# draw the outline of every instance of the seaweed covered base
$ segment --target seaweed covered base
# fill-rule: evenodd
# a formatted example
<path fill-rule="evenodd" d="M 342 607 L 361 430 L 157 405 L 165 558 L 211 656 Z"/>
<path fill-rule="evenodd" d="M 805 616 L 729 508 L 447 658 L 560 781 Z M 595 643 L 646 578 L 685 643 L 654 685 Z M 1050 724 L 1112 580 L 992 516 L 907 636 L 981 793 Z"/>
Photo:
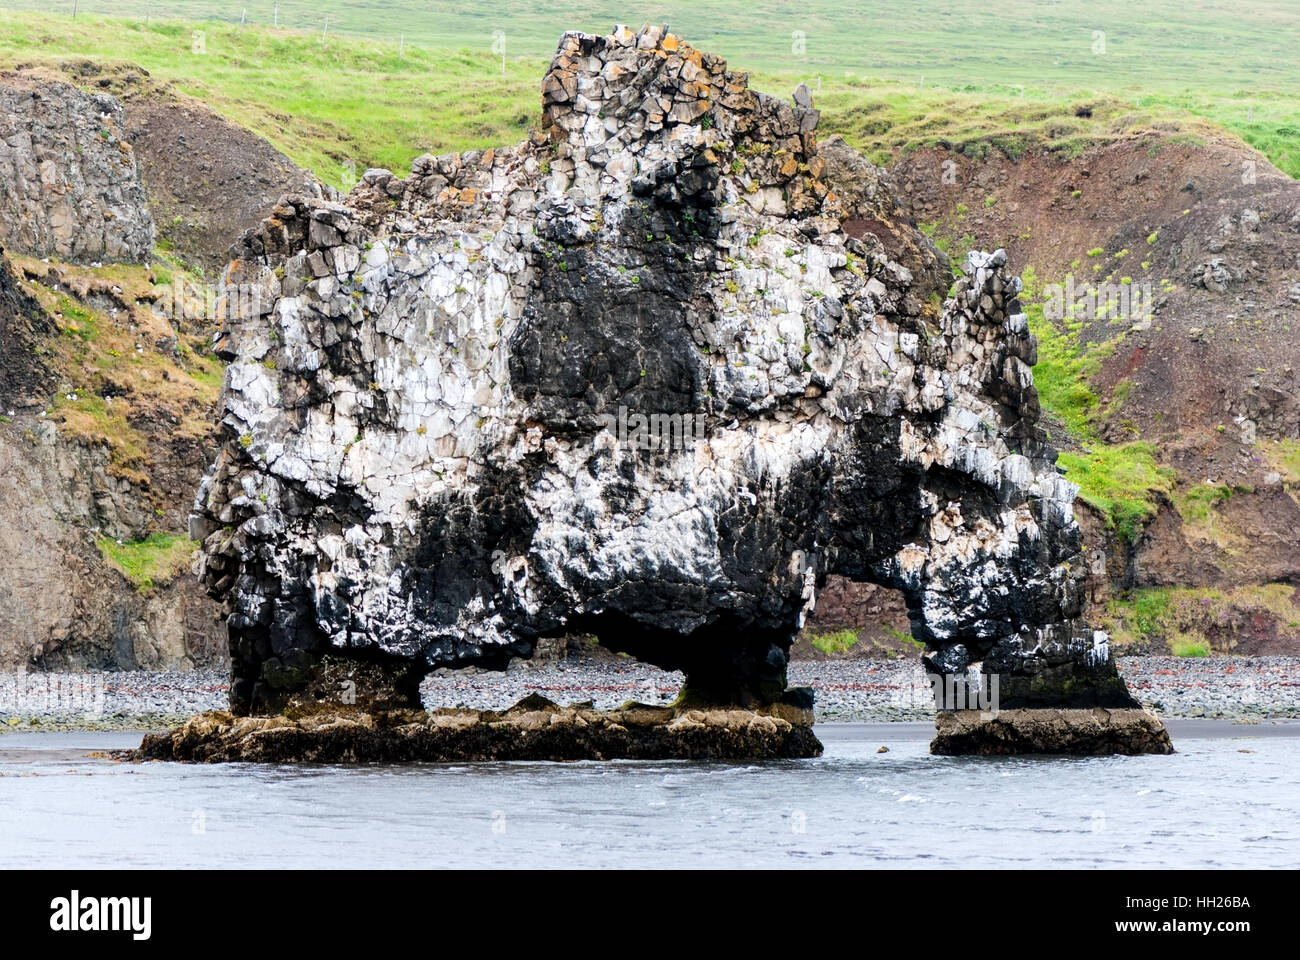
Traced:
<path fill-rule="evenodd" d="M 823 746 L 812 733 L 812 710 L 780 703 L 754 710 L 729 707 L 653 706 L 633 702 L 611 711 L 599 711 L 584 703 L 562 707 L 534 693 L 503 712 L 460 709 L 368 711 L 336 707 L 298 715 L 240 717 L 220 710 L 197 715 L 172 731 L 146 735 L 131 759 L 201 762 L 447 762 L 521 760 L 569 761 L 625 759 L 754 760 L 820 757 Z"/>
<path fill-rule="evenodd" d="M 1091 709 L 1010 709 L 989 713 L 976 710 L 942 711 L 936 715 L 936 736 L 930 746 L 930 753 L 940 755 L 991 755 L 1036 754 L 1108 755 L 1172 754 L 1174 749 L 1166 728 L 1153 711 L 1141 708 L 1107 709 L 1098 707 Z"/>

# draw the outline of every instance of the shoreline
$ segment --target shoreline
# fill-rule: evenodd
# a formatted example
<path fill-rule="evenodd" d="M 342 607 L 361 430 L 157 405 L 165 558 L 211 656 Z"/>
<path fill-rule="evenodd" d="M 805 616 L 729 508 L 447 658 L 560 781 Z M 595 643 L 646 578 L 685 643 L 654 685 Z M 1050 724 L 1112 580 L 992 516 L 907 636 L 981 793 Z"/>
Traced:
<path fill-rule="evenodd" d="M 199 671 L 38 674 L 0 674 L 0 732 L 154 730 L 176 726 L 195 714 L 226 707 L 227 676 L 224 670 Z M 1116 664 L 1134 696 L 1164 718 L 1229 720 L 1244 724 L 1269 720 L 1300 719 L 1300 657 L 1229 657 L 1190 659 L 1167 657 L 1119 657 Z M 664 706 L 676 698 L 683 675 L 624 658 L 601 656 L 536 664 L 517 660 L 505 672 L 476 669 L 442 670 L 425 678 L 421 688 L 425 707 L 447 706 L 504 710 L 532 692 L 562 704 L 591 700 L 598 709 L 612 709 L 629 700 Z M 790 685 L 814 687 L 817 724 L 934 723 L 930 688 L 919 660 L 845 660 L 793 661 L 789 667 Z"/>
<path fill-rule="evenodd" d="M 85 751 L 136 750 L 140 745 L 140 738 L 147 734 L 161 732 L 157 726 L 145 725 L 110 728 L 77 727 L 58 729 L 52 725 L 10 730 L 7 736 L 0 736 L 0 755 L 6 751 L 16 754 L 26 751 L 67 751 L 69 757 L 84 756 Z M 1224 718 L 1186 718 L 1162 717 L 1173 741 L 1241 739 L 1300 739 L 1300 719 L 1290 718 L 1251 720 Z M 935 738 L 934 723 L 921 721 L 821 721 L 815 722 L 812 731 L 824 743 L 865 743 L 873 745 L 928 742 Z M 90 740 L 78 739 L 83 735 L 94 738 Z"/>

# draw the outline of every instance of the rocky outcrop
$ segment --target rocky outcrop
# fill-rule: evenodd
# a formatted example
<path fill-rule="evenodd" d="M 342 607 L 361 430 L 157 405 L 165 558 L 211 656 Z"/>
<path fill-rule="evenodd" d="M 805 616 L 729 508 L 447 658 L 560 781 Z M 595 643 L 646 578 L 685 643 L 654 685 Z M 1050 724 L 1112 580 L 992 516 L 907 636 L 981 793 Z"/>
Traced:
<path fill-rule="evenodd" d="M 23 290 L 0 247 L 0 375 L 0 413 L 8 417 L 11 409 L 35 404 L 32 398 L 46 392 L 52 383 L 54 374 L 37 349 L 39 342 L 53 331 L 53 324 L 37 303 Z"/>
<path fill-rule="evenodd" d="M 525 760 L 566 761 L 628 759 L 789 759 L 821 756 L 822 746 L 813 734 L 811 711 L 776 706 L 758 710 L 670 707 L 631 703 L 610 711 L 598 711 L 584 704 L 562 707 L 533 694 L 503 712 L 450 709 L 372 713 L 339 709 L 300 716 L 238 717 L 226 712 L 205 713 L 166 733 L 146 735 L 133 759 L 203 762 L 447 762 Z"/>
<path fill-rule="evenodd" d="M 1002 706 L 1135 706 L 1115 673 L 1105 639 L 1079 619 L 1084 569 L 1071 505 L 1076 489 L 1059 475 L 1040 429 L 1031 369 L 1035 351 L 1003 252 L 972 254 L 946 303 L 940 254 L 900 215 L 885 177 L 838 145 L 829 166 L 816 141 L 817 114 L 802 88 L 792 104 L 755 93 L 721 61 L 654 27 L 602 37 L 566 33 L 544 82 L 543 133 L 518 146 L 417 160 L 408 179 L 373 170 L 343 203 L 290 199 L 244 240 L 223 282 L 249 306 L 217 339 L 226 360 L 225 444 L 198 498 L 191 533 L 203 540 L 203 581 L 228 604 L 235 712 L 275 712 L 311 682 L 327 653 L 386 668 L 410 701 L 412 677 L 441 665 L 502 665 L 550 635 L 585 629 L 613 648 L 686 673 L 689 695 L 700 702 L 758 706 L 783 700 L 788 646 L 830 573 L 903 590 L 914 632 L 943 673 L 981 667 L 1002 674 Z"/>
<path fill-rule="evenodd" d="M 1144 131 L 1067 157 L 1046 141 L 1022 153 L 966 156 L 956 149 L 924 148 L 903 154 L 891 171 L 911 212 L 939 237 L 971 236 L 984 247 L 1005 246 L 1013 262 L 1033 265 L 1041 285 L 1072 283 L 1080 308 L 1069 326 L 1054 322 L 1061 344 L 1089 359 L 1082 374 L 1066 360 L 1057 366 L 1059 383 L 1078 377 L 1078 387 L 1056 395 L 1063 420 L 1045 423 L 1061 448 L 1113 456 L 1124 471 L 1093 475 L 1096 508 L 1079 508 L 1092 567 L 1089 616 L 1114 626 L 1114 643 L 1133 653 L 1158 653 L 1203 644 L 1215 653 L 1278 654 L 1300 652 L 1300 617 L 1295 613 L 1294 585 L 1300 582 L 1300 474 L 1293 459 L 1300 433 L 1300 340 L 1295 335 L 1295 287 L 1300 259 L 1300 183 L 1227 134 L 1188 144 L 1175 132 Z M 1151 317 L 1090 314 L 1082 291 L 1100 284 L 1113 294 L 1151 284 Z M 1148 519 L 1127 517 L 1110 497 L 1112 480 L 1126 475 L 1121 487 L 1150 504 Z M 1137 612 L 1142 590 L 1171 590 L 1169 622 Z M 1130 456 L 1146 451 L 1169 473 L 1129 470 Z M 1088 425 L 1078 436 L 1066 425 L 1082 413 Z"/>
<path fill-rule="evenodd" d="M 931 746 L 931 754 L 946 755 L 1072 754 L 1077 755 L 1107 755 L 1172 754 L 1174 749 L 1166 729 L 1155 713 L 1147 709 L 1070 709 L 1017 709 L 983 714 L 977 710 L 941 711 L 936 716 L 937 735 Z"/>
<path fill-rule="evenodd" d="M 256 135 L 233 125 L 134 67 L 81 60 L 61 63 L 59 77 L 37 67 L 0 73 L 0 236 L 8 246 L 0 254 L 0 669 L 177 669 L 225 664 L 225 629 L 180 553 L 175 563 L 134 578 L 113 567 L 104 549 L 122 548 L 146 559 L 152 535 L 180 538 L 197 483 L 214 454 L 208 438 L 219 370 L 208 354 L 215 323 L 208 299 L 177 262 L 219 271 L 232 238 L 261 221 L 284 190 L 322 195 L 312 179 Z M 154 222 L 160 223 L 172 263 L 153 256 Z M 100 265 L 112 260 L 139 261 L 138 265 Z"/>
<path fill-rule="evenodd" d="M 107 94 L 88 94 L 55 78 L 8 73 L 0 75 L 0 230 L 0 243 L 16 251 L 78 262 L 101 261 L 143 262 L 152 254 L 155 232 L 133 151 L 124 136 L 122 104 Z"/>

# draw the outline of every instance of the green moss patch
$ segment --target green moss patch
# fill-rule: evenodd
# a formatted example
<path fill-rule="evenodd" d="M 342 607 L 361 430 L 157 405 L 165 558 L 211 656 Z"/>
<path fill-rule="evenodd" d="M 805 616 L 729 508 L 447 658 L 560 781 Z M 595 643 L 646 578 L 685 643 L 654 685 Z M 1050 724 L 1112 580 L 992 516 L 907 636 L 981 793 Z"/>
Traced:
<path fill-rule="evenodd" d="M 119 542 L 106 536 L 97 539 L 97 547 L 108 565 L 119 572 L 139 590 L 143 592 L 168 583 L 190 567 L 197 544 L 186 535 L 157 533 L 137 542 Z"/>

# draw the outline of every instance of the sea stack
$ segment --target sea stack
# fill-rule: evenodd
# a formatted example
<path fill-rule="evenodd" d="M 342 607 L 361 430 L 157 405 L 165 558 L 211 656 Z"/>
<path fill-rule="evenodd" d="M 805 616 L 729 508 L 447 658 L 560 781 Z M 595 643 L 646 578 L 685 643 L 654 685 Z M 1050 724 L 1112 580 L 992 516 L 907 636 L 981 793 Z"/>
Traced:
<path fill-rule="evenodd" d="M 829 573 L 900 589 L 934 674 L 998 677 L 998 711 L 1052 711 L 1056 722 L 1020 739 L 976 722 L 941 740 L 946 752 L 981 752 L 982 733 L 1017 748 L 1162 753 L 1169 743 L 1161 725 L 1113 723 L 1081 748 L 1070 717 L 1143 713 L 1116 672 L 1106 636 L 1080 619 L 1085 569 L 1070 484 L 1038 424 L 1034 342 L 1017 298 L 1021 285 L 1003 251 L 969 253 L 954 287 L 948 260 L 902 213 L 889 177 L 836 138 L 819 145 L 813 99 L 802 86 L 790 102 L 751 91 L 747 78 L 657 26 L 600 36 L 566 33 L 543 80 L 540 125 L 523 144 L 416 160 L 408 178 L 372 169 L 342 201 L 290 196 L 234 247 L 222 282 L 235 309 L 217 339 L 227 369 L 223 405 L 224 444 L 199 493 L 192 521 L 207 589 L 229 606 L 231 713 L 210 724 L 229 733 L 244 715 L 287 715 L 301 744 L 310 715 L 357 711 L 366 730 L 406 727 L 405 742 L 448 742 L 417 716 L 419 679 L 438 666 L 503 666 L 549 636 L 586 630 L 608 647 L 687 674 L 681 703 L 656 717 L 662 726 L 743 711 L 785 738 L 777 748 L 740 736 L 698 754 L 810 755 L 817 740 L 783 731 L 811 724 L 811 694 L 786 688 L 787 651 Z M 536 703 L 521 712 L 560 717 L 564 710 Z M 367 733 L 365 757 L 384 756 Z M 464 723 L 506 723 L 496 714 Z"/>

